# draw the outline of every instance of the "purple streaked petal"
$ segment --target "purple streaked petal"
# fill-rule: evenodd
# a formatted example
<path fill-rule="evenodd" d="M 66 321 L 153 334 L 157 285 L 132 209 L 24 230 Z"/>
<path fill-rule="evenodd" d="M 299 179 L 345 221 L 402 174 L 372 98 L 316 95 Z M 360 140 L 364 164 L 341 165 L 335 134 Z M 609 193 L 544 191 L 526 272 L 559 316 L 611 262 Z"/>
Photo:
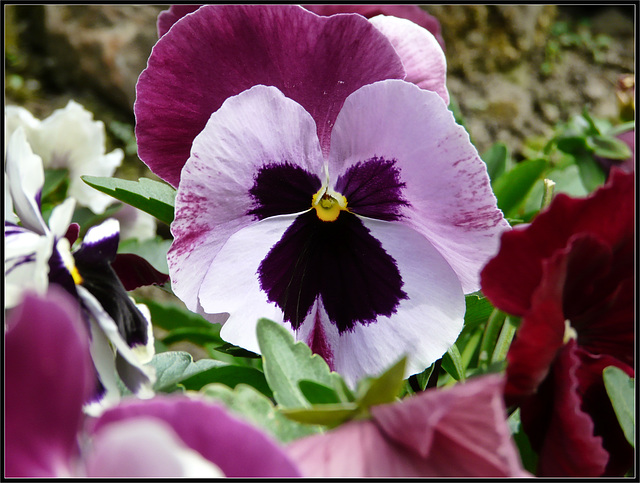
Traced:
<path fill-rule="evenodd" d="M 416 84 L 419 88 L 437 92 L 448 105 L 449 97 L 446 85 L 446 58 L 440 45 L 432 33 L 409 20 L 392 16 L 380 15 L 370 19 L 371 23 L 387 37 L 400 57 L 406 72 L 405 81 Z"/>
<path fill-rule="evenodd" d="M 25 290 L 30 290 L 40 294 L 45 294 L 48 284 L 48 261 L 51 255 L 53 247 L 53 240 L 51 235 L 42 236 L 22 227 L 12 226 L 5 234 L 4 248 L 5 252 L 5 308 L 12 307 L 19 303 Z"/>
<path fill-rule="evenodd" d="M 400 222 L 408 224 L 421 233 L 438 249 L 459 276 L 466 294 L 479 289 L 479 271 L 489 258 L 497 252 L 500 234 L 510 227 L 497 207 L 484 164 L 464 129 L 456 124 L 452 114 L 438 95 L 402 81 L 387 80 L 360 88 L 347 99 L 334 127 L 329 162 L 329 170 L 332 177 L 339 176 L 356 163 L 376 156 L 395 160 L 402 181 L 407 184 L 402 193 L 412 207 Z"/>
<path fill-rule="evenodd" d="M 169 276 L 158 271 L 146 260 L 138 255 L 125 253 L 117 254 L 111 265 L 125 289 L 129 291 L 142 286 L 155 285 L 163 285 L 168 281 Z"/>
<path fill-rule="evenodd" d="M 260 351 L 256 336 L 255 326 L 259 318 L 265 317 L 280 323 L 283 319 L 282 311 L 273 303 L 269 303 L 266 294 L 261 290 L 257 274 L 258 267 L 269 251 L 282 237 L 284 233 L 295 219 L 297 215 L 282 215 L 268 218 L 252 224 L 233 234 L 214 258 L 200 288 L 199 296 L 203 309 L 208 313 L 217 313 L 228 312 L 230 316 L 221 329 L 221 337 L 227 341 L 257 353 Z M 290 330 L 290 324 L 283 324 Z"/>
<path fill-rule="evenodd" d="M 361 86 L 383 79 L 404 78 L 405 73 L 399 58 L 389 41 L 370 22 L 358 15 L 342 15 L 331 17 L 320 17 L 298 6 L 288 5 L 205 5 L 173 25 L 154 47 L 146 68 L 138 80 L 135 107 L 137 137 L 140 157 L 155 173 L 173 185 L 177 186 L 193 140 L 203 129 L 212 113 L 218 110 L 226 99 L 258 84 L 275 86 L 287 96 L 302 105 L 316 122 L 318 137 L 324 150 L 328 150 L 331 129 L 346 97 Z"/>
<path fill-rule="evenodd" d="M 205 129 L 194 140 L 192 153 L 182 173 L 182 180 L 177 192 L 175 206 L 175 219 L 171 226 L 174 241 L 168 253 L 168 261 L 173 290 L 193 312 L 198 310 L 198 289 L 214 257 L 232 234 L 254 222 L 255 199 L 251 191 L 262 168 L 273 164 L 294 163 L 307 173 L 321 173 L 323 160 L 313 120 L 300 105 L 289 99 L 273 87 L 257 86 L 229 99 L 211 117 Z M 309 209 L 313 193 L 309 193 L 308 204 Z"/>
<path fill-rule="evenodd" d="M 296 466 L 278 445 L 262 432 L 250 425 L 230 415 L 220 406 L 209 403 L 203 400 L 184 396 L 158 396 L 148 401 L 127 401 L 104 413 L 91 430 L 95 434 L 99 434 L 102 430 L 119 421 L 133 421 L 142 418 L 154 418 L 168 424 L 182 441 L 189 447 L 220 468 L 227 477 L 296 477 L 300 475 Z"/>
<path fill-rule="evenodd" d="M 168 424 L 156 418 L 139 417 L 104 425 L 92 438 L 90 450 L 85 458 L 87 476 L 105 478 L 150 478 L 154 477 L 165 478 L 174 477 L 211 478 L 224 477 L 220 469 L 197 452 L 187 447 L 184 443 Z"/>
<path fill-rule="evenodd" d="M 82 321 L 77 303 L 61 289 L 52 286 L 44 298 L 27 293 L 22 304 L 10 311 L 7 322 L 8 329 L 5 335 L 5 476 L 14 477 L 47 477 L 68 475 L 71 470 L 71 458 L 78 452 L 76 436 L 83 419 L 82 406 L 94 386 L 92 366 L 88 348 L 88 334 Z"/>
<path fill-rule="evenodd" d="M 333 366 L 351 386 L 355 386 L 356 381 L 365 375 L 376 375 L 404 355 L 408 356 L 407 375 L 420 372 L 442 356 L 457 338 L 462 328 L 465 305 L 460 283 L 452 269 L 436 249 L 423 237 L 414 230 L 401 224 L 363 218 L 364 225 L 396 262 L 403 284 L 402 288 L 408 297 L 401 300 L 394 314 L 388 317 L 379 315 L 374 322 L 367 325 L 356 324 L 353 330 L 339 334 L 337 329 L 324 314 L 307 316 L 298 333 L 298 340 L 309 340 L 312 328 L 306 325 L 322 324 L 315 330 L 324 338 L 313 342 L 328 346 L 333 355 Z"/>
<path fill-rule="evenodd" d="M 44 183 L 44 173 L 41 158 L 33 152 L 27 141 L 23 127 L 18 127 L 10 137 L 6 150 L 5 170 L 8 187 L 11 194 L 14 209 L 23 225 L 32 231 L 41 235 L 46 235 L 48 229 L 42 217 L 37 199 Z"/>

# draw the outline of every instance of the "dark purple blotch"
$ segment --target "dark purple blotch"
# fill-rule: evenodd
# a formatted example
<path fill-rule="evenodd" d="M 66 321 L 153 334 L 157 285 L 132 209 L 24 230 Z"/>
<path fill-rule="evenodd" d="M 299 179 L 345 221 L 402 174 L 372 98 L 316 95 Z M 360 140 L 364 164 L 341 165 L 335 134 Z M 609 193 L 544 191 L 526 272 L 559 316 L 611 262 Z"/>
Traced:
<path fill-rule="evenodd" d="M 312 197 L 321 187 L 320 179 L 315 175 L 306 171 L 302 167 L 284 162 L 286 163 L 270 163 L 261 167 L 254 177 L 254 184 L 249 193 L 254 201 L 254 207 L 247 213 L 255 216 L 258 220 L 277 215 L 298 213 L 310 209 Z"/>
<path fill-rule="evenodd" d="M 291 323 L 293 329 L 298 329 L 310 311 L 316 298 L 320 296 L 330 321 L 337 326 L 339 333 L 352 330 L 357 323 L 366 324 L 372 323 L 380 316 L 389 316 L 395 313 L 400 300 L 408 298 L 402 288 L 403 282 L 395 260 L 390 256 L 357 216 L 343 210 L 334 222 L 322 222 L 313 210 L 298 216 L 282 237 L 272 248 L 260 265 L 258 271 L 261 287 L 268 296 L 268 300 L 277 304 L 283 311 L 285 320 Z"/>
<path fill-rule="evenodd" d="M 396 160 L 387 160 L 376 156 L 368 160 L 359 162 L 353 165 L 341 176 L 336 181 L 335 190 L 346 197 L 349 210 L 359 215 L 387 221 L 399 220 L 402 216 L 402 208 L 410 205 L 402 196 L 402 191 L 406 184 L 401 179 L 399 169 L 396 165 Z"/>

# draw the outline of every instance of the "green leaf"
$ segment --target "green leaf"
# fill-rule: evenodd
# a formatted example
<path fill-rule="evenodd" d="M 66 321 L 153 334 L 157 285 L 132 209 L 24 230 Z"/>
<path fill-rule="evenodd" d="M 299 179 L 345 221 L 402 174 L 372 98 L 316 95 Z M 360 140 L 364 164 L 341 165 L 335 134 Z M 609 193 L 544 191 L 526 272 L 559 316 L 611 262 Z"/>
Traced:
<path fill-rule="evenodd" d="M 166 224 L 170 224 L 173 220 L 174 216 L 174 203 L 176 190 L 167 184 L 145 178 L 140 178 L 138 182 L 123 179 L 102 177 L 82 176 L 84 182 L 98 190 L 150 214 Z"/>
<path fill-rule="evenodd" d="M 375 405 L 389 403 L 395 401 L 399 394 L 404 382 L 406 363 L 406 357 L 403 357 L 378 377 L 367 379 L 364 386 L 366 388 L 363 392 L 358 386 L 358 392 L 363 395 L 358 398 L 356 402 L 360 407 L 367 408 Z"/>
<path fill-rule="evenodd" d="M 173 303 L 162 303 L 152 299 L 144 298 L 136 298 L 137 303 L 143 303 L 149 308 L 153 325 L 157 326 L 169 331 L 176 329 L 187 327 L 204 328 L 219 333 L 221 326 L 218 324 L 214 324 L 208 321 L 201 316 Z"/>
<path fill-rule="evenodd" d="M 197 362 L 208 361 L 217 364 L 212 364 L 210 368 L 198 372 L 182 380 L 181 383 L 187 390 L 198 390 L 208 384 L 215 383 L 221 383 L 230 387 L 234 387 L 239 384 L 243 383 L 251 386 L 268 397 L 272 397 L 273 394 L 267 383 L 264 374 L 259 370 L 251 367 L 221 363 L 221 362 L 208 359 L 204 359 Z"/>
<path fill-rule="evenodd" d="M 508 417 L 508 423 L 515 442 L 518 448 L 523 467 L 529 472 L 534 475 L 536 474 L 538 459 L 538 455 L 532 448 L 528 437 L 522 427 L 520 416 L 520 408 L 518 408 Z"/>
<path fill-rule="evenodd" d="M 121 240 L 118 247 L 118 253 L 129 253 L 138 255 L 146 260 L 157 270 L 168 275 L 169 271 L 167 260 L 167 254 L 172 242 L 171 240 L 165 240 L 159 237 L 152 238 L 141 241 L 135 238 L 131 239 Z"/>
<path fill-rule="evenodd" d="M 163 343 L 170 345 L 180 341 L 188 341 L 200 346 L 204 346 L 204 344 L 209 343 L 223 344 L 225 343 L 219 334 L 219 329 L 213 327 L 215 324 L 211 324 L 212 327 L 181 327 L 171 330 L 167 335 L 162 338 Z"/>
<path fill-rule="evenodd" d="M 492 183 L 506 171 L 508 153 L 506 144 L 501 142 L 497 142 L 490 147 L 481 157 L 486 164 L 488 173 Z"/>
<path fill-rule="evenodd" d="M 477 293 L 473 293 L 465 296 L 466 309 L 464 319 L 464 329 L 467 330 L 472 329 L 476 327 L 487 320 L 494 308 L 490 302 L 481 294 Z"/>
<path fill-rule="evenodd" d="M 571 136 L 561 137 L 557 139 L 557 148 L 566 153 L 574 154 L 583 151 L 588 150 L 587 138 L 584 134 L 580 136 Z"/>
<path fill-rule="evenodd" d="M 500 362 L 505 360 L 512 341 L 519 323 L 519 319 L 518 318 L 507 315 L 494 349 L 491 359 L 492 363 Z"/>
<path fill-rule="evenodd" d="M 340 403 L 340 398 L 334 389 L 325 385 L 312 381 L 303 379 L 298 382 L 298 386 L 305 397 L 311 404 L 335 404 Z"/>
<path fill-rule="evenodd" d="M 603 158 L 617 160 L 622 160 L 629 159 L 632 155 L 630 147 L 623 141 L 614 137 L 602 135 L 595 135 L 587 138 L 587 144 L 594 154 Z"/>
<path fill-rule="evenodd" d="M 480 342 L 479 365 L 487 366 L 490 361 L 491 354 L 493 354 L 497 339 L 506 318 L 506 314 L 495 308 L 487 322 L 481 343 Z"/>
<path fill-rule="evenodd" d="M 585 188 L 588 192 L 592 192 L 600 186 L 604 184 L 606 176 L 602 167 L 598 164 L 590 153 L 586 152 L 583 152 L 576 155 L 576 164 L 578 167 L 580 178 Z"/>
<path fill-rule="evenodd" d="M 422 372 L 416 375 L 416 379 L 420 388 L 423 392 L 425 390 L 428 384 L 430 378 L 434 371 L 435 367 L 435 363 L 434 363 Z"/>
<path fill-rule="evenodd" d="M 457 381 L 465 381 L 465 370 L 464 365 L 462 361 L 460 353 L 456 345 L 454 343 L 447 351 L 442 358 L 442 368 Z"/>
<path fill-rule="evenodd" d="M 556 183 L 554 189 L 554 196 L 561 192 L 573 197 L 583 197 L 589 194 L 585 188 L 580 178 L 579 171 L 574 158 L 571 164 L 563 168 L 556 168 L 546 173 L 546 177 L 552 180 Z M 525 202 L 523 211 L 526 213 L 536 211 L 540 208 L 544 189 L 543 184 L 543 180 L 538 180 L 534 186 Z"/>
<path fill-rule="evenodd" d="M 202 388 L 201 392 L 204 396 L 221 402 L 233 413 L 252 424 L 262 428 L 282 443 L 288 443 L 299 438 L 320 432 L 322 428 L 318 426 L 298 423 L 288 418 L 275 407 L 269 398 L 252 387 L 245 384 L 239 384 L 232 389 L 225 385 L 218 383 L 213 383 Z"/>
<path fill-rule="evenodd" d="M 614 366 L 608 366 L 603 371 L 603 375 L 605 387 L 621 427 L 628 442 L 635 448 L 634 435 L 635 435 L 634 408 L 635 381 L 621 369 Z"/>
<path fill-rule="evenodd" d="M 544 159 L 531 159 L 520 162 L 515 167 L 498 178 L 493 186 L 494 192 L 498 201 L 498 207 L 504 212 L 506 216 L 512 216 L 517 215 L 517 209 L 524 201 L 536 181 L 541 178 L 549 163 Z"/>
<path fill-rule="evenodd" d="M 312 354 L 310 348 L 302 342 L 295 342 L 292 335 L 281 325 L 264 318 L 257 322 L 257 337 L 263 360 L 264 373 L 277 403 L 284 408 L 295 408 L 308 407 L 310 404 L 300 389 L 299 384 L 301 380 L 313 381 L 335 389 L 341 400 L 348 400 L 342 389 L 345 385 L 340 382 L 341 376 L 331 371 L 325 361 L 318 354 Z"/>
<path fill-rule="evenodd" d="M 283 415 L 292 420 L 301 423 L 313 425 L 320 425 L 327 426 L 331 428 L 339 425 L 348 420 L 353 418 L 361 412 L 360 407 L 354 403 L 348 403 L 344 402 L 336 405 L 326 404 L 309 408 L 285 408 L 280 410 Z"/>
<path fill-rule="evenodd" d="M 204 359 L 194 362 L 190 353 L 179 351 L 172 351 L 160 353 L 155 355 L 149 364 L 155 368 L 156 374 L 156 381 L 153 388 L 156 392 L 172 392 L 179 389 L 177 385 L 189 377 L 217 366 L 223 366 L 224 364 L 214 360 Z"/>

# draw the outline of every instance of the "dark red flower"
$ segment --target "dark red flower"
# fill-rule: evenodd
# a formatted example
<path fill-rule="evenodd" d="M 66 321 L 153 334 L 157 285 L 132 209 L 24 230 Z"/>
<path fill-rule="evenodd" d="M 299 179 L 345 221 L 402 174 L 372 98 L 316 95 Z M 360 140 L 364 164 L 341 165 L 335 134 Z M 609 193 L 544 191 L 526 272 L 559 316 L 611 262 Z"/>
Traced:
<path fill-rule="evenodd" d="M 620 428 L 604 387 L 602 370 L 611 364 L 634 376 L 634 176 L 614 168 L 607 184 L 585 198 L 577 199 L 561 194 L 529 226 L 503 233 L 499 254 L 488 263 L 481 273 L 482 291 L 497 308 L 523 318 L 507 357 L 507 380 L 505 395 L 507 405 L 520 405 L 523 426 L 539 456 L 538 474 L 542 476 L 584 476 L 623 475 L 631 466 L 633 453 Z"/>

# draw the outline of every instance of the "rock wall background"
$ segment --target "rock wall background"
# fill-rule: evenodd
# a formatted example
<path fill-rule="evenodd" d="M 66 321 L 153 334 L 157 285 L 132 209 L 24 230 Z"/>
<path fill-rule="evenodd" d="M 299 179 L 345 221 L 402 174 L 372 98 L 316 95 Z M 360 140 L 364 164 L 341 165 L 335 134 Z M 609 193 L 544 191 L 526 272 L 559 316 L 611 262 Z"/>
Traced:
<path fill-rule="evenodd" d="M 517 160 L 525 138 L 548 135 L 555 124 L 581 112 L 586 105 L 594 116 L 614 119 L 620 111 L 614 88 L 621 75 L 634 73 L 635 59 L 634 6 L 526 5 L 425 5 L 425 9 L 440 21 L 446 45 L 449 90 L 475 145 L 481 153 L 497 141 L 505 142 Z M 157 38 L 156 17 L 167 5 L 5 5 L 5 103 L 23 105 L 42 118 L 72 98 L 83 104 L 107 125 L 111 144 L 125 148 L 128 160 L 117 176 L 134 178 L 150 174 L 135 155 L 133 106 L 136 81 Z"/>

